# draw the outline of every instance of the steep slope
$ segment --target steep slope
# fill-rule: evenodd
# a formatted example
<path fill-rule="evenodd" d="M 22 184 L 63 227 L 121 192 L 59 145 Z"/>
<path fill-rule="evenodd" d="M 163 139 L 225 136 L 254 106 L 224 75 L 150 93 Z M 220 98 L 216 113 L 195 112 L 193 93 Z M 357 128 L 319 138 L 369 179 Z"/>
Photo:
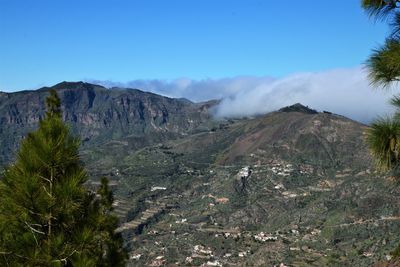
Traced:
<path fill-rule="evenodd" d="M 131 266 L 166 264 L 205 266 L 273 266 L 282 263 L 293 266 L 367 266 L 379 260 L 385 259 L 397 244 L 396 232 L 400 231 L 399 189 L 393 181 L 374 172 L 373 164 L 363 140 L 363 134 L 366 126 L 337 115 L 325 113 L 296 112 L 290 107 L 287 112 L 275 112 L 249 120 L 226 121 L 212 131 L 192 135 L 132 153 L 113 166 L 118 169 L 116 193 L 123 201 L 116 204 L 117 211 L 127 223 L 122 229 L 127 245 L 131 250 Z"/>
<path fill-rule="evenodd" d="M 246 123 L 244 133 L 231 145 L 229 149 L 219 160 L 223 163 L 228 163 L 241 161 L 241 158 L 252 157 L 245 159 L 248 161 L 261 155 L 273 155 L 282 159 L 288 159 L 318 164 L 322 167 L 347 167 L 366 163 L 370 163 L 370 158 L 364 143 L 363 136 L 366 126 L 350 120 L 341 116 L 323 113 L 287 112 L 274 112 L 263 117 Z M 258 159 L 263 163 L 265 156 Z"/>
<path fill-rule="evenodd" d="M 290 266 L 367 266 L 379 260 L 384 260 L 398 243 L 397 234 L 400 229 L 400 190 L 396 182 L 375 172 L 363 136 L 366 126 L 338 115 L 327 112 L 320 113 L 298 104 L 252 119 L 212 121 L 207 111 L 218 102 L 195 104 L 183 99 L 171 99 L 131 89 L 109 89 L 85 83 L 62 83 L 53 87 L 59 92 L 63 102 L 64 116 L 74 132 L 80 135 L 83 141 L 81 154 L 93 179 L 87 185 L 96 189 L 99 177 L 107 176 L 116 195 L 115 210 L 121 221 L 121 231 L 131 255 L 130 266 L 186 265 L 195 266 L 273 266 L 283 263 Z M 9 160 L 20 139 L 28 131 L 35 128 L 44 111 L 43 102 L 49 88 L 0 95 L 0 129 L 1 161 Z"/>
<path fill-rule="evenodd" d="M 50 88 L 46 87 L 35 91 L 25 91 L 13 93 L 0 93 L 0 164 L 9 161 L 21 139 L 28 132 L 36 128 L 40 119 L 44 114 L 45 109 L 44 102 L 49 89 L 56 89 L 61 97 L 64 118 L 71 127 L 74 133 L 80 136 L 84 146 L 98 144 L 123 137 L 130 136 L 136 140 L 134 148 L 141 147 L 171 138 L 175 138 L 194 131 L 209 121 L 208 109 L 213 103 L 196 104 L 184 99 L 173 99 L 134 89 L 127 89 L 117 88 L 109 89 L 96 85 L 81 82 L 73 83 L 63 82 Z"/>

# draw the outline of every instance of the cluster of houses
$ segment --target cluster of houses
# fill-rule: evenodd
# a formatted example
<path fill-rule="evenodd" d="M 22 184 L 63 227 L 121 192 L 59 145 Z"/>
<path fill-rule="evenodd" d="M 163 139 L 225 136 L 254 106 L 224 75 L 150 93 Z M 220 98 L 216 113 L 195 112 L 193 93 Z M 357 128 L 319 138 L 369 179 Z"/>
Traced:
<path fill-rule="evenodd" d="M 294 169 L 292 164 L 284 164 L 276 163 L 269 169 L 275 174 L 281 176 L 289 176 L 292 172 Z"/>

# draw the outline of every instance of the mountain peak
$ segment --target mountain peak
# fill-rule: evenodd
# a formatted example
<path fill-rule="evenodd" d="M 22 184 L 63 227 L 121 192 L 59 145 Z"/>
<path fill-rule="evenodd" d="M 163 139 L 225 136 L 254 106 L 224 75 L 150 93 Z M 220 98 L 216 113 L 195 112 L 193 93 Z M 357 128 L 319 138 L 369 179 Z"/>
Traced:
<path fill-rule="evenodd" d="M 316 114 L 318 113 L 316 110 L 312 109 L 307 106 L 305 106 L 300 103 L 297 103 L 290 106 L 288 106 L 284 107 L 278 110 L 281 112 L 299 112 L 309 114 Z"/>
<path fill-rule="evenodd" d="M 104 88 L 103 86 L 89 83 L 80 81 L 76 82 L 72 82 L 64 81 L 49 87 L 44 87 L 38 90 L 45 90 L 52 89 L 59 90 L 68 89 L 70 90 L 83 89 L 100 88 Z"/>

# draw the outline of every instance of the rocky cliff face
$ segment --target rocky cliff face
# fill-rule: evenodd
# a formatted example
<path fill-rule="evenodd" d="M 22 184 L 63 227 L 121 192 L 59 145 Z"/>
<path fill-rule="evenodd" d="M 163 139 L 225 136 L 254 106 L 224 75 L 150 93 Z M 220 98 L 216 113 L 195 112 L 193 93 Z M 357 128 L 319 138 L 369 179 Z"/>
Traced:
<path fill-rule="evenodd" d="M 151 143 L 151 139 L 158 141 L 181 136 L 193 131 L 206 124 L 210 118 L 208 114 L 209 103 L 196 104 L 184 99 L 174 99 L 134 89 L 115 88 L 109 89 L 97 85 L 81 82 L 73 83 L 63 82 L 50 88 L 46 87 L 35 91 L 25 91 L 13 93 L 0 93 L 0 163 L 8 161 L 23 137 L 30 131 L 36 128 L 40 119 L 45 115 L 45 99 L 50 89 L 56 89 L 61 99 L 64 119 L 70 125 L 73 132 L 81 137 L 83 145 L 103 142 L 128 136 L 141 137 L 146 136 L 147 141 Z"/>
<path fill-rule="evenodd" d="M 81 155 L 91 178 L 87 186 L 96 190 L 99 177 L 107 176 L 115 195 L 114 212 L 120 219 L 125 245 L 130 251 L 130 266 L 188 265 L 194 266 L 371 266 L 374 262 L 386 259 L 397 245 L 400 228 L 400 188 L 392 178 L 376 172 L 363 137 L 366 126 L 338 115 L 327 112 L 320 113 L 298 104 L 256 118 L 211 122 L 208 112 L 216 102 L 196 104 L 184 99 L 172 99 L 131 89 L 109 89 L 85 83 L 62 83 L 54 86 L 62 100 L 65 119 L 83 140 Z M 0 93 L 0 160 L 8 160 L 23 136 L 35 127 L 44 113 L 44 101 L 49 87 L 38 90 L 8 94 Z"/>

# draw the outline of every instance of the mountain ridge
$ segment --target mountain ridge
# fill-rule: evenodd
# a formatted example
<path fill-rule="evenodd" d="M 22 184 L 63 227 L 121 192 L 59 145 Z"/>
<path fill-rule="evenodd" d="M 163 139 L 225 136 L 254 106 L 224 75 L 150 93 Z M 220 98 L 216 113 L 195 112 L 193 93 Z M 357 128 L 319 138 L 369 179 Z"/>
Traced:
<path fill-rule="evenodd" d="M 290 266 L 346 266 L 351 263 L 357 266 L 367 266 L 385 258 L 397 245 L 398 240 L 392 235 L 400 228 L 399 189 L 387 176 L 377 173 L 363 137 L 366 126 L 341 116 L 327 113 L 310 114 L 306 112 L 281 112 L 277 111 L 256 118 L 226 121 L 215 129 L 185 136 L 123 155 L 117 152 L 111 152 L 122 156 L 113 161 L 110 156 L 99 164 L 95 158 L 88 161 L 88 168 L 99 170 L 97 176 L 106 175 L 115 181 L 116 197 L 124 201 L 116 206 L 116 211 L 121 217 L 123 235 L 131 252 L 131 266 L 151 265 L 159 257 L 166 264 L 205 266 L 210 262 L 221 265 L 252 266 L 275 266 L 281 263 Z M 97 153 L 103 157 L 105 151 L 123 151 L 124 144 L 113 144 Z"/>
<path fill-rule="evenodd" d="M 363 136 L 367 126 L 342 116 L 326 112 L 317 112 L 301 104 L 296 104 L 253 118 L 214 120 L 210 112 L 219 102 L 215 100 L 200 103 L 168 98 L 135 90 L 114 90 L 83 83 L 74 84 L 62 83 L 56 86 L 63 104 L 64 118 L 73 132 L 83 140 L 80 154 L 91 178 L 87 183 L 88 189 L 97 190 L 100 177 L 108 177 L 115 196 L 114 212 L 119 218 L 125 245 L 130 251 L 130 266 L 167 265 L 222 266 L 226 265 L 245 266 L 274 266 L 283 263 L 290 266 L 366 266 L 386 258 L 397 245 L 396 233 L 400 228 L 400 189 L 388 176 L 377 173 Z M 44 111 L 44 100 L 50 87 L 40 91 L 16 93 L 12 95 L 0 95 L 0 165 L 10 161 L 25 133 L 34 129 Z"/>
<path fill-rule="evenodd" d="M 87 142 L 101 143 L 107 140 L 116 139 L 128 135 L 145 136 L 153 132 L 155 141 L 163 140 L 184 135 L 197 129 L 203 125 L 206 129 L 211 122 L 208 110 L 212 107 L 213 103 L 196 104 L 188 101 L 164 97 L 153 93 L 141 91 L 137 89 L 110 89 L 100 86 L 82 82 L 61 82 L 52 87 L 43 87 L 37 90 L 31 90 L 0 94 L 0 144 L 3 148 L 0 152 L 0 163 L 11 159 L 7 155 L 16 150 L 19 142 L 28 132 L 34 130 L 45 112 L 45 100 L 48 90 L 57 89 L 61 99 L 64 119 L 71 127 L 72 132 L 83 140 L 83 144 Z"/>
<path fill-rule="evenodd" d="M 131 135 L 146 139 L 146 145 L 174 138 L 178 138 L 189 133 L 199 131 L 207 131 L 219 126 L 224 120 L 214 120 L 213 115 L 214 110 L 221 100 L 212 100 L 196 103 L 186 99 L 165 97 L 151 92 L 147 92 L 132 88 L 122 88 L 114 87 L 110 89 L 103 86 L 80 81 L 76 82 L 68 82 L 64 81 L 49 87 L 43 87 L 36 90 L 29 90 L 0 94 L 0 146 L 0 164 L 4 164 L 12 159 L 11 154 L 16 150 L 21 139 L 30 131 L 34 130 L 45 112 L 45 98 L 49 90 L 54 89 L 58 91 L 61 99 L 64 119 L 70 126 L 73 133 L 81 138 L 83 145 L 100 144 L 110 140 L 122 138 Z M 317 112 L 298 103 L 284 108 L 279 111 Z"/>

